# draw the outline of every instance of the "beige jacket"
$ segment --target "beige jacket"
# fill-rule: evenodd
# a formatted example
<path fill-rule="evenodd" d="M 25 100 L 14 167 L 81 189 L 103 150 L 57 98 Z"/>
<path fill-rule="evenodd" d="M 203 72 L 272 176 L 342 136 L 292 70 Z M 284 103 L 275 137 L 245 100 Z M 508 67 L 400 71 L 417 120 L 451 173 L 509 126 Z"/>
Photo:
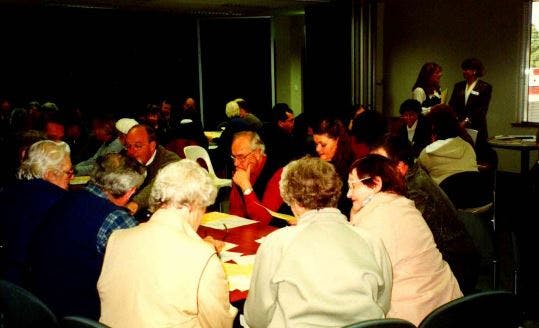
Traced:
<path fill-rule="evenodd" d="M 346 218 L 338 209 L 326 208 L 306 212 L 298 220 L 298 225 L 280 229 L 268 235 L 258 250 L 249 292 L 244 308 L 246 322 L 251 328 L 312 327 L 339 327 L 368 319 L 383 318 L 388 310 L 391 296 L 391 263 L 381 241 L 362 229 L 350 225 Z"/>
<path fill-rule="evenodd" d="M 391 303 L 387 317 L 402 318 L 418 325 L 424 317 L 437 307 L 462 296 L 458 283 L 449 266 L 442 258 L 441 254 L 437 248 L 430 230 L 412 201 L 402 196 L 390 193 L 379 192 L 357 213 L 351 216 L 352 224 L 364 228 L 382 239 L 391 260 L 393 272 L 393 285 Z"/>
<path fill-rule="evenodd" d="M 109 238 L 102 271 L 97 285 L 101 301 L 101 316 L 100 321 L 114 328 L 159 327 L 230 327 L 238 310 L 230 305 L 227 283 L 222 266 L 212 247 L 201 239 L 187 222 L 182 219 L 177 209 L 160 209 L 151 217 L 149 221 L 131 229 L 117 230 Z"/>
<path fill-rule="evenodd" d="M 442 140 L 438 140 L 425 147 L 420 154 L 418 160 L 420 164 L 429 174 L 434 181 L 439 184 L 447 177 L 460 172 L 471 171 L 478 171 L 475 151 L 471 145 L 460 137 L 455 137 Z"/>

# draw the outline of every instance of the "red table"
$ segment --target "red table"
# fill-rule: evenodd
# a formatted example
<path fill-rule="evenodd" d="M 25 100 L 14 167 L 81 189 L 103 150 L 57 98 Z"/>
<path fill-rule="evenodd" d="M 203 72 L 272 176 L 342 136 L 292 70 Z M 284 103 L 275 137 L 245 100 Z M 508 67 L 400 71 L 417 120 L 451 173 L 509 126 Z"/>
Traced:
<path fill-rule="evenodd" d="M 244 253 L 246 255 L 256 254 L 259 245 L 256 240 L 267 235 L 278 228 L 261 224 L 259 222 L 252 224 L 230 229 L 228 231 L 215 229 L 202 226 L 198 227 L 198 234 L 202 237 L 211 236 L 215 239 L 217 239 L 232 243 L 239 245 L 229 251 L 231 251 Z M 247 296 L 247 291 L 234 290 L 230 292 L 230 302 L 234 302 L 244 300 Z"/>

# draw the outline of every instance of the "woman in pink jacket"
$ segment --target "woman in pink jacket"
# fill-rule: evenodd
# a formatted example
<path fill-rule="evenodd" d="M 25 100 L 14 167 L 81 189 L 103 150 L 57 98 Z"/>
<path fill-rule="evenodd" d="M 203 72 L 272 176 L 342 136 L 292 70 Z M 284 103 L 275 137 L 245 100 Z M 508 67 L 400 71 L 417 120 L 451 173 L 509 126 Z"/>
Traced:
<path fill-rule="evenodd" d="M 443 259 L 434 241 L 432 233 L 412 201 L 404 197 L 405 185 L 403 178 L 396 170 L 389 159 L 379 155 L 371 154 L 353 163 L 348 180 L 349 187 L 348 196 L 353 202 L 350 220 L 353 225 L 362 227 L 382 239 L 392 263 L 393 283 L 390 307 L 387 317 L 402 318 L 418 325 L 424 317 L 437 307 L 462 296 L 458 283 L 449 266 Z"/>

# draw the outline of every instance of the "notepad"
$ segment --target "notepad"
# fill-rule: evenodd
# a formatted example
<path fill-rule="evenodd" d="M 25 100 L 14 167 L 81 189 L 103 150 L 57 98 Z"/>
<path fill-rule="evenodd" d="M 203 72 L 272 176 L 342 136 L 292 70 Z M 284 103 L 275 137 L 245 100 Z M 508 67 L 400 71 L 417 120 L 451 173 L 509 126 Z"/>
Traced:
<path fill-rule="evenodd" d="M 220 212 L 210 212 L 204 214 L 202 218 L 201 225 L 203 226 L 221 230 L 231 229 L 237 227 L 246 225 L 256 223 L 257 221 L 252 220 L 241 217 Z"/>

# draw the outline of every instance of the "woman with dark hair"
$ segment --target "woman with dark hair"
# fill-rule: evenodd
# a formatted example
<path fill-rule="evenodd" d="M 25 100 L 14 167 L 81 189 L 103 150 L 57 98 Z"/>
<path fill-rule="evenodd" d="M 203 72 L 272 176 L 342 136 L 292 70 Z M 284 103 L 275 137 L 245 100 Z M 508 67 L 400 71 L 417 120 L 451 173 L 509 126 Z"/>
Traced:
<path fill-rule="evenodd" d="M 492 93 L 492 86 L 479 78 L 483 77 L 486 69 L 478 58 L 469 58 L 462 62 L 461 67 L 463 74 L 465 80 L 455 84 L 449 103 L 449 105 L 456 111 L 458 121 L 462 127 L 477 130 L 477 138 L 475 141 L 475 149 L 479 159 L 490 160 L 493 152 L 488 144 L 488 138 L 487 121 L 486 117 Z"/>
<path fill-rule="evenodd" d="M 345 127 L 341 120 L 334 118 L 321 118 L 313 127 L 313 137 L 318 155 L 322 160 L 330 162 L 335 168 L 338 174 L 341 178 L 343 182 L 342 195 L 338 207 L 342 213 L 348 213 L 351 207 L 351 203 L 346 197 L 347 188 L 345 183 L 349 170 L 349 166 L 354 159 L 354 154 L 352 150 L 349 136 Z"/>
<path fill-rule="evenodd" d="M 421 214 L 416 208 L 413 201 L 403 196 L 406 191 L 405 180 L 391 160 L 381 155 L 370 154 L 352 164 L 348 180 L 349 189 L 348 196 L 353 202 L 350 221 L 353 225 L 364 228 L 383 241 L 392 263 L 393 284 L 390 309 L 387 318 L 401 318 L 418 325 L 424 317 L 436 308 L 452 300 L 462 296 L 458 283 L 449 266 L 444 260 L 434 241 L 432 233 Z"/>
<path fill-rule="evenodd" d="M 442 76 L 442 67 L 438 64 L 434 62 L 427 62 L 422 66 L 415 83 L 412 88 L 412 98 L 420 102 L 422 107 L 422 113 L 427 114 L 431 107 L 444 101 L 440 87 L 440 80 Z"/>

